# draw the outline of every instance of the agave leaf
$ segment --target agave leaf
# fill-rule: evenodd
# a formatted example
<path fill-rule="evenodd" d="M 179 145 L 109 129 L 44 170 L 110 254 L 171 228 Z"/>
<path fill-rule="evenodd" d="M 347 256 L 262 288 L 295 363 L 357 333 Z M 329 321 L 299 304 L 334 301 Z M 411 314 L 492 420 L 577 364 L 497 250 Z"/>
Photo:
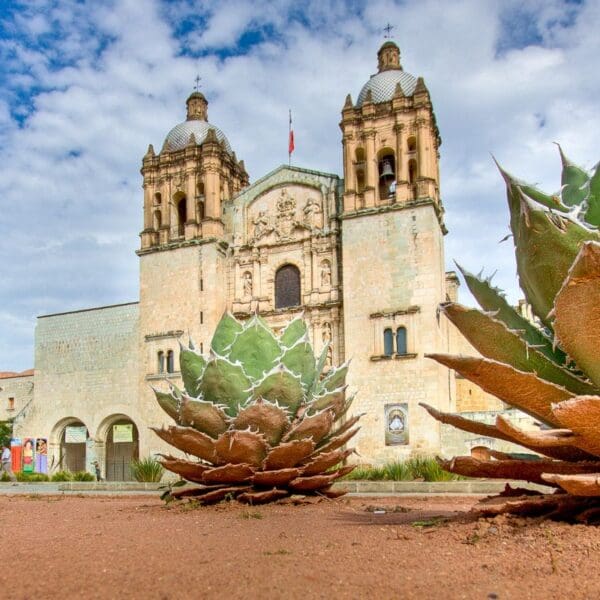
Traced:
<path fill-rule="evenodd" d="M 261 434 L 249 431 L 229 431 L 222 434 L 215 443 L 215 447 L 217 454 L 223 463 L 242 464 L 248 464 L 252 466 L 259 467 L 267 454 L 268 445 L 263 435 Z"/>
<path fill-rule="evenodd" d="M 162 439 L 179 450 L 210 462 L 216 461 L 215 444 L 214 440 L 207 435 L 189 427 L 171 426 L 167 428 L 160 428 L 150 427 Z"/>
<path fill-rule="evenodd" d="M 332 410 L 326 410 L 311 416 L 306 416 L 298 423 L 293 426 L 288 433 L 284 436 L 283 441 L 286 442 L 308 438 L 310 438 L 317 444 L 330 432 L 333 422 L 334 416 Z"/>
<path fill-rule="evenodd" d="M 165 393 L 155 388 L 152 388 L 155 394 L 158 403 L 163 410 L 173 419 L 179 424 L 179 412 L 180 400 L 172 393 Z"/>
<path fill-rule="evenodd" d="M 195 397 L 199 396 L 199 381 L 206 365 L 206 361 L 201 355 L 190 349 L 186 349 L 180 342 L 180 369 L 185 389 L 190 396 Z"/>
<path fill-rule="evenodd" d="M 365 413 L 361 413 L 352 417 L 344 422 L 340 427 L 329 436 L 329 439 L 337 438 L 345 433 L 355 425 Z"/>
<path fill-rule="evenodd" d="M 559 144 L 559 149 L 562 165 L 562 172 L 561 179 L 562 191 L 561 193 L 563 205 L 571 206 L 581 205 L 585 200 L 587 195 L 587 184 L 589 181 L 589 177 L 586 171 L 573 163 L 566 157 Z"/>
<path fill-rule="evenodd" d="M 427 354 L 426 356 L 454 370 L 461 375 L 504 402 L 521 410 L 548 425 L 555 427 L 560 426 L 552 412 L 552 404 L 571 398 L 574 395 L 564 388 L 541 379 L 534 373 L 525 372 L 517 370 L 509 365 L 489 359 L 477 357 L 457 356 L 445 354 Z"/>
<path fill-rule="evenodd" d="M 566 360 L 565 354 L 558 348 L 553 347 L 553 341 L 544 334 L 541 330 L 519 314 L 506 300 L 501 291 L 496 288 L 492 287 L 489 280 L 482 279 L 470 273 L 457 264 L 458 268 L 464 277 L 469 289 L 483 310 L 495 313 L 495 318 L 503 322 L 510 330 L 514 331 L 525 341 L 530 345 L 534 346 L 551 360 L 560 364 L 564 364 Z"/>
<path fill-rule="evenodd" d="M 590 242 L 583 245 L 563 285 L 556 298 L 554 308 L 555 320 L 554 327 L 560 343 L 568 353 L 596 386 L 600 388 L 600 243 Z"/>
<path fill-rule="evenodd" d="M 190 481 L 197 483 L 202 483 L 202 476 L 205 471 L 211 467 L 196 461 L 191 461 L 167 455 L 161 455 L 161 457 L 158 461 L 164 468 L 181 476 Z"/>
<path fill-rule="evenodd" d="M 562 426 L 571 430 L 576 434 L 573 444 L 582 449 L 596 456 L 600 456 L 600 396 L 579 396 L 559 403 L 554 406 L 553 410 L 555 417 Z"/>
<path fill-rule="evenodd" d="M 330 343 L 326 343 L 323 347 L 320 354 L 316 364 L 315 371 L 315 375 L 313 383 L 311 390 L 311 395 L 316 394 L 321 387 L 321 380 L 327 359 L 329 344 Z"/>
<path fill-rule="evenodd" d="M 236 416 L 239 406 L 247 400 L 251 383 L 241 366 L 234 364 L 223 358 L 216 358 L 208 362 L 199 386 L 204 399 L 218 405 L 224 405 L 228 407 L 227 412 L 230 416 Z"/>
<path fill-rule="evenodd" d="M 600 473 L 595 473 L 591 474 L 568 475 L 548 474 L 543 474 L 542 477 L 546 482 L 559 486 L 570 494 L 575 496 L 596 497 L 600 496 Z"/>
<path fill-rule="evenodd" d="M 263 469 L 268 471 L 273 470 L 277 470 L 295 467 L 306 458 L 311 455 L 315 448 L 315 443 L 310 439 L 302 439 L 280 444 L 273 449 L 269 450 L 268 454 L 263 463 Z"/>
<path fill-rule="evenodd" d="M 420 403 L 434 418 L 442 423 L 447 424 L 467 432 L 482 436 L 504 440 L 512 443 L 519 444 L 528 449 L 555 459 L 570 461 L 593 460 L 593 456 L 579 449 L 572 446 L 549 447 L 533 443 L 530 443 L 526 440 L 511 436 L 509 431 L 496 426 L 465 418 L 457 414 L 447 413 L 442 412 L 424 403 Z M 489 455 L 497 457 L 492 450 L 488 450 Z"/>
<path fill-rule="evenodd" d="M 572 462 L 544 459 L 535 461 L 529 460 L 481 460 L 471 457 L 459 456 L 449 460 L 436 459 L 444 470 L 457 474 L 469 477 L 484 477 L 504 479 L 520 479 L 544 485 L 550 484 L 541 477 L 543 473 L 573 474 L 592 473 L 598 470 L 598 463 L 594 461 Z"/>
<path fill-rule="evenodd" d="M 298 316 L 290 322 L 288 324 L 281 335 L 280 340 L 281 345 L 287 348 L 291 347 L 308 334 L 307 326 L 302 316 Z"/>
<path fill-rule="evenodd" d="M 329 486 L 333 481 L 339 477 L 338 473 L 335 472 L 327 475 L 322 474 L 304 477 L 299 477 L 293 480 L 289 484 L 289 488 L 296 492 L 308 492 L 315 491 L 321 488 Z"/>
<path fill-rule="evenodd" d="M 290 495 L 289 491 L 280 489 L 275 489 L 261 491 L 250 491 L 242 493 L 236 497 L 238 501 L 246 504 L 255 505 L 263 504 L 284 498 Z"/>
<path fill-rule="evenodd" d="M 211 342 L 211 348 L 215 353 L 223 356 L 226 355 L 229 348 L 234 341 L 237 335 L 243 330 L 243 326 L 229 313 L 225 313 L 217 326 Z"/>
<path fill-rule="evenodd" d="M 333 410 L 337 418 L 345 407 L 345 393 L 346 387 L 342 387 L 338 389 L 316 397 L 311 401 L 307 412 L 310 414 L 329 408 Z"/>
<path fill-rule="evenodd" d="M 233 424 L 234 429 L 243 430 L 249 429 L 258 432 L 264 435 L 268 443 L 272 446 L 278 444 L 290 424 L 286 411 L 275 404 L 265 401 L 259 397 L 252 403 L 240 411 Z"/>
<path fill-rule="evenodd" d="M 322 445 L 318 448 L 319 452 L 330 452 L 337 449 L 343 447 L 360 429 L 360 427 L 356 427 L 345 432 L 339 435 L 326 438 L 321 443 Z"/>
<path fill-rule="evenodd" d="M 229 358 L 232 362 L 240 362 L 243 366 L 246 373 L 253 379 L 258 379 L 266 372 L 270 371 L 281 354 L 281 348 L 276 338 L 270 329 L 265 326 L 254 316 L 251 321 L 235 339 L 230 349 Z"/>
<path fill-rule="evenodd" d="M 516 440 L 520 444 L 524 446 L 529 447 L 536 445 L 541 448 L 546 448 L 570 446 L 574 445 L 577 440 L 577 436 L 570 429 L 560 429 L 538 430 L 527 431 L 518 427 L 499 414 L 496 418 L 496 425 L 499 430 Z"/>
<path fill-rule="evenodd" d="M 590 180 L 588 202 L 588 208 L 585 215 L 586 222 L 596 227 L 600 227 L 600 163 L 598 163 Z"/>
<path fill-rule="evenodd" d="M 192 427 L 197 430 L 207 434 L 215 439 L 229 427 L 229 419 L 223 410 L 218 406 L 211 402 L 202 400 L 193 399 L 184 394 L 181 402 L 180 411 L 180 421 L 181 425 Z"/>
<path fill-rule="evenodd" d="M 268 487 L 281 486 L 285 486 L 293 479 L 294 479 L 300 475 L 300 469 L 296 468 L 287 468 L 283 469 L 266 471 L 258 471 L 254 474 L 253 481 L 253 485 Z"/>
<path fill-rule="evenodd" d="M 253 398 L 263 398 L 288 409 L 292 415 L 295 415 L 304 397 L 304 389 L 302 385 L 300 377 L 291 372 L 283 365 L 279 365 L 256 386 L 253 391 Z"/>
<path fill-rule="evenodd" d="M 351 449 L 342 450 L 338 449 L 330 452 L 319 453 L 308 463 L 303 468 L 303 476 L 311 476 L 321 473 L 334 466 L 346 459 L 346 458 L 355 451 Z"/>
<path fill-rule="evenodd" d="M 468 340 L 484 357 L 513 366 L 517 370 L 536 373 L 539 378 L 564 387 L 575 394 L 587 394 L 594 393 L 595 388 L 577 377 L 567 370 L 549 360 L 545 355 L 530 347 L 515 333 L 507 329 L 505 325 L 491 316 L 475 309 L 470 309 L 455 303 L 447 303 L 441 306 L 444 312 Z"/>
<path fill-rule="evenodd" d="M 511 213 L 511 227 L 514 239 L 516 259 L 520 285 L 533 311 L 547 327 L 551 327 L 549 314 L 553 306 L 553 302 L 578 252 L 580 245 L 586 241 L 600 240 L 598 232 L 587 228 L 568 218 L 537 208 L 520 192 L 516 192 L 517 200 L 513 199 L 509 202 Z"/>
<path fill-rule="evenodd" d="M 249 481 L 253 476 L 255 469 L 248 464 L 228 464 L 207 470 L 203 473 L 202 482 L 207 485 L 222 484 L 244 483 Z"/>
<path fill-rule="evenodd" d="M 348 362 L 340 366 L 341 367 L 331 369 L 321 383 L 323 389 L 327 391 L 331 392 L 345 385 L 345 380 L 348 372 L 349 364 Z"/>
<path fill-rule="evenodd" d="M 281 361 L 288 369 L 299 376 L 306 389 L 311 389 L 315 378 L 316 369 L 315 368 L 315 359 L 312 347 L 310 343 L 306 341 L 299 341 L 293 346 L 285 351 Z"/>

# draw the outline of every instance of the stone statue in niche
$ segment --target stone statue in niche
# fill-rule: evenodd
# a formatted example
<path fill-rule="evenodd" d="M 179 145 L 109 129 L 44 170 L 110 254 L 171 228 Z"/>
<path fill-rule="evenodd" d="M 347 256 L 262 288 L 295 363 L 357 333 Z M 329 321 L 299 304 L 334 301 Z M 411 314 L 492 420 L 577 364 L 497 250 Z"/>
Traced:
<path fill-rule="evenodd" d="M 320 265 L 321 271 L 321 287 L 331 287 L 331 263 L 327 260 L 323 260 Z"/>
<path fill-rule="evenodd" d="M 331 342 L 332 336 L 332 330 L 331 325 L 329 322 L 325 322 L 322 327 L 322 338 L 323 344 L 326 344 Z"/>
<path fill-rule="evenodd" d="M 330 345 L 327 350 L 327 353 L 325 363 L 325 367 L 330 368 L 333 366 L 333 355 L 332 348 Z"/>
<path fill-rule="evenodd" d="M 269 220 L 264 211 L 260 211 L 257 217 L 253 220 L 254 228 L 253 237 L 255 241 L 263 237 L 272 231 L 274 229 L 270 225 Z"/>
<path fill-rule="evenodd" d="M 318 229 L 322 228 L 322 211 L 321 207 L 320 202 L 313 198 L 309 198 L 303 210 L 304 214 L 304 219 L 303 223 L 307 228 L 312 229 L 316 228 Z"/>
<path fill-rule="evenodd" d="M 243 275 L 243 292 L 244 298 L 251 298 L 253 291 L 253 280 L 251 272 L 246 271 Z"/>

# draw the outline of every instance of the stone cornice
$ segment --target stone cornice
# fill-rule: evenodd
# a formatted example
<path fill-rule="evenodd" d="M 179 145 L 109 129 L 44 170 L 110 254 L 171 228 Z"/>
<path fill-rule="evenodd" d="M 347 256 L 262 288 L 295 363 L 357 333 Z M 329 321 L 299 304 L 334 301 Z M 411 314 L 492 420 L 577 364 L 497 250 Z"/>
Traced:
<path fill-rule="evenodd" d="M 197 238 L 189 240 L 181 240 L 137 250 L 136 251 L 136 255 L 141 256 L 157 252 L 167 251 L 179 248 L 204 245 L 212 243 L 216 243 L 224 249 L 228 249 L 228 244 L 224 240 L 214 237 L 210 237 L 208 238 Z"/>

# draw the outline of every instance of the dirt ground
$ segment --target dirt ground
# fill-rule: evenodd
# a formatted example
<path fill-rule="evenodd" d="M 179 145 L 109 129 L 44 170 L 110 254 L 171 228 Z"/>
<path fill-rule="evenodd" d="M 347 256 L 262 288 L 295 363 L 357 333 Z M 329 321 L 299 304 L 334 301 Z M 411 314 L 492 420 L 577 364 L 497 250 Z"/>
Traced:
<path fill-rule="evenodd" d="M 475 499 L 462 497 L 378 498 L 344 498 L 307 505 L 246 507 L 236 504 L 204 508 L 165 505 L 156 497 L 0 496 L 0 599 L 60 598 L 136 598 L 153 599 L 212 598 L 331 598 L 556 599 L 600 598 L 600 528 L 502 517 L 474 520 L 463 517 Z"/>

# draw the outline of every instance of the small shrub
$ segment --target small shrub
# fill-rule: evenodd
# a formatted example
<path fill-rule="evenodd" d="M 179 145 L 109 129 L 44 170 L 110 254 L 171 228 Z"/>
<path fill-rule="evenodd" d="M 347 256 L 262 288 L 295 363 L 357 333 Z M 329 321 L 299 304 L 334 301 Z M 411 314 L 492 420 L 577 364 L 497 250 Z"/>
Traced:
<path fill-rule="evenodd" d="M 164 473 L 164 469 L 160 463 L 155 459 L 150 457 L 144 459 L 131 461 L 130 467 L 132 475 L 137 482 L 160 482 Z"/>
<path fill-rule="evenodd" d="M 10 481 L 10 479 L 7 473 L 2 473 L 2 475 L 0 478 L 0 482 L 4 483 Z"/>
<path fill-rule="evenodd" d="M 430 482 L 441 481 L 451 481 L 465 479 L 464 477 L 447 472 L 442 469 L 434 458 L 428 457 L 415 457 L 405 461 L 394 461 L 386 463 L 381 466 L 359 465 L 343 479 L 349 480 L 376 481 L 400 481 L 421 480 Z"/>
<path fill-rule="evenodd" d="M 41 473 L 34 473 L 18 472 L 14 474 L 16 475 L 17 481 L 24 482 L 45 482 L 49 481 L 48 475 Z"/>
<path fill-rule="evenodd" d="M 418 456 L 412 458 L 407 461 L 407 466 L 411 473 L 413 479 L 421 479 L 428 482 L 461 480 L 466 478 L 443 470 L 435 459 L 431 457 Z"/>
<path fill-rule="evenodd" d="M 382 467 L 384 474 L 386 480 L 397 481 L 403 481 L 410 480 L 413 478 L 409 468 L 406 462 L 398 461 L 387 463 Z"/>
<path fill-rule="evenodd" d="M 60 470 L 55 473 L 51 476 L 50 481 L 55 482 L 67 482 L 73 480 L 73 473 L 67 470 Z"/>
<path fill-rule="evenodd" d="M 73 473 L 73 481 L 84 482 L 89 482 L 94 481 L 96 480 L 95 476 L 90 473 L 86 471 L 80 471 Z"/>

